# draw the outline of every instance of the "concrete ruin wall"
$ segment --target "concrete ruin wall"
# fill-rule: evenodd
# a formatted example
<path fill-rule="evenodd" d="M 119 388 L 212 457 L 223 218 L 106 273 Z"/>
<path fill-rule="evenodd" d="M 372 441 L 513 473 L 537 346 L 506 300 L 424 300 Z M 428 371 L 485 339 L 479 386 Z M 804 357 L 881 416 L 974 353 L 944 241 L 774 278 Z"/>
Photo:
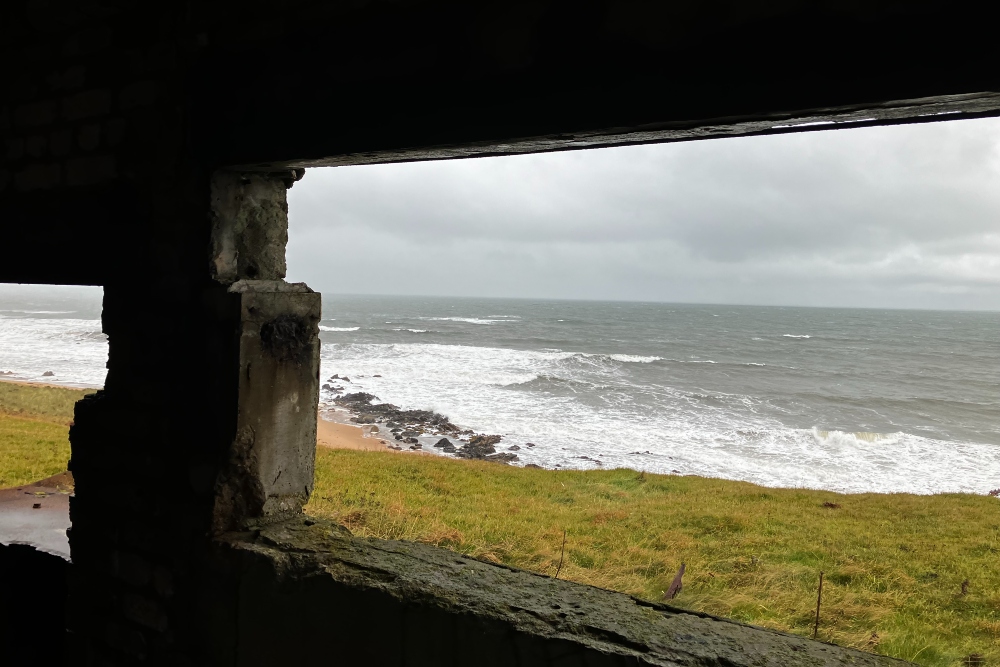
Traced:
<path fill-rule="evenodd" d="M 285 192 L 308 166 L 487 155 L 813 129 L 826 122 L 846 127 L 992 115 L 1000 113 L 1000 74 L 992 64 L 994 19 L 978 5 L 936 1 L 663 3 L 634 0 L 582 2 L 231 2 L 15 0 L 0 8 L 0 281 L 104 285 L 103 325 L 111 343 L 106 387 L 78 404 L 71 435 L 76 494 L 71 503 L 71 567 L 68 615 L 70 665 L 274 663 L 298 653 L 317 658 L 360 637 L 387 650 L 371 664 L 461 662 L 470 650 L 479 660 L 531 664 L 761 664 L 829 664 L 878 664 L 879 659 L 631 601 L 621 596 L 458 559 L 483 575 L 459 586 L 452 554 L 427 547 L 377 544 L 299 530 L 298 511 L 311 489 L 316 397 L 318 294 L 283 281 L 287 215 Z M 580 622 L 561 621 L 542 607 L 587 598 Z M 353 636 L 333 635 L 328 623 L 352 620 Z M 511 608 L 512 590 L 535 600 L 530 608 Z M 381 613 L 398 633 L 375 632 Z"/>
<path fill-rule="evenodd" d="M 18 665 L 36 662 L 41 657 L 62 661 L 66 646 L 66 626 L 65 605 L 69 564 L 63 558 L 23 544 L 0 544 L 0 630 L 0 645 L 3 649 L 4 664 Z"/>
<path fill-rule="evenodd" d="M 5 232 L 0 281 L 101 284 L 143 276 L 158 280 L 181 275 L 204 280 L 205 210 L 215 168 L 242 165 L 263 171 L 319 165 L 472 156 L 817 129 L 833 122 L 845 127 L 994 115 L 1000 110 L 1000 79 L 993 61 L 995 10 L 980 2 L 874 0 L 862 3 L 767 0 L 752 2 L 691 3 L 618 0 L 466 3 L 440 0 L 274 3 L 222 1 L 11 0 L 0 9 L 0 213 Z"/>
<path fill-rule="evenodd" d="M 342 528 L 308 518 L 274 523 L 251 536 L 233 536 L 216 542 L 214 589 L 206 589 L 206 611 L 214 611 L 210 600 L 237 596 L 239 604 L 211 617 L 219 632 L 214 664 L 234 664 L 248 667 L 281 664 L 327 664 L 349 654 L 351 664 L 392 665 L 495 665 L 608 667 L 648 665 L 702 667 L 749 665 L 760 667 L 815 666 L 902 667 L 903 662 L 638 600 L 626 595 L 490 564 L 428 545 L 353 538 Z"/>

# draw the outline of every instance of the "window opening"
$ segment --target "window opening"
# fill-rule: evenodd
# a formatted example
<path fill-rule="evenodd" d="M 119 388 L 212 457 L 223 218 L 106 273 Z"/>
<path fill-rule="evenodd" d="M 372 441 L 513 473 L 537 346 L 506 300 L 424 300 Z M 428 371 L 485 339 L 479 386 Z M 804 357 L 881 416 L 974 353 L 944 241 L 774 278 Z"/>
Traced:
<path fill-rule="evenodd" d="M 940 657 L 961 650 L 907 603 L 888 602 L 888 596 L 919 597 L 920 582 L 945 578 L 952 593 L 966 595 L 975 576 L 984 590 L 1000 587 L 992 568 L 953 553 L 953 574 L 914 554 L 939 542 L 934 532 L 953 529 L 979 544 L 982 524 L 958 527 L 948 517 L 967 499 L 981 518 L 997 510 L 990 492 L 1000 486 L 1000 435 L 995 422 L 998 312 L 997 177 L 1000 122 L 979 121 L 463 161 L 312 169 L 289 195 L 289 280 L 303 280 L 323 294 L 320 448 L 316 489 L 308 511 L 337 519 L 360 535 L 431 542 L 486 559 L 662 600 L 684 562 L 682 591 L 671 603 L 812 636 L 815 601 L 815 578 L 825 569 L 824 605 L 835 588 L 866 610 L 854 616 L 842 605 L 823 618 L 819 638 L 920 661 L 905 636 L 933 637 L 931 653 Z M 954 637 L 970 637 L 981 620 L 971 611 Z"/>
<path fill-rule="evenodd" d="M 69 433 L 75 402 L 103 386 L 109 346 L 101 325 L 102 288 L 97 287 L 18 285 L 0 285 L 0 443 L 0 544 L 26 544 L 69 559 L 69 548 L 65 530 L 69 527 L 68 496 L 73 491 L 73 479 L 68 467 L 70 456 Z"/>

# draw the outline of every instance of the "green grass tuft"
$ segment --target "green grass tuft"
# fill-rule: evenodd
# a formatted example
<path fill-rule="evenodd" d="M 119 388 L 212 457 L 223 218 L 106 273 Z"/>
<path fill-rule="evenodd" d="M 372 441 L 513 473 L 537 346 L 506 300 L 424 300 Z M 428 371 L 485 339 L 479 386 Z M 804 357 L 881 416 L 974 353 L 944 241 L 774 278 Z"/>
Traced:
<path fill-rule="evenodd" d="M 0 414 L 0 488 L 19 486 L 58 474 L 66 470 L 70 454 L 70 447 L 68 439 L 68 427 L 61 424 L 19 417 L 12 417 Z"/>
<path fill-rule="evenodd" d="M 85 395 L 94 391 L 57 387 L 24 385 L 8 382 L 0 382 L 0 488 L 23 485 L 58 474 L 66 470 L 70 454 L 68 427 L 73 420 L 73 405 Z"/>

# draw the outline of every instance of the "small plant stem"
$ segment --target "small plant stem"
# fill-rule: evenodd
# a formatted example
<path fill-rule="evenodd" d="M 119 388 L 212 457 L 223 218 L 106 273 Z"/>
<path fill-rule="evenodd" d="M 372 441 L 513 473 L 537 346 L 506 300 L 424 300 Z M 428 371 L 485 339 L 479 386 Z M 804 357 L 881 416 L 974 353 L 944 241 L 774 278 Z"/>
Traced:
<path fill-rule="evenodd" d="M 564 529 L 563 539 L 562 544 L 560 558 L 556 573 L 554 578 L 558 579 L 561 569 L 563 565 L 564 556 L 566 541 L 566 529 Z"/>
<path fill-rule="evenodd" d="M 817 639 L 820 616 L 820 612 L 822 593 L 823 580 L 824 572 L 821 570 L 819 578 L 818 594 L 817 599 L 816 615 L 813 639 Z"/>

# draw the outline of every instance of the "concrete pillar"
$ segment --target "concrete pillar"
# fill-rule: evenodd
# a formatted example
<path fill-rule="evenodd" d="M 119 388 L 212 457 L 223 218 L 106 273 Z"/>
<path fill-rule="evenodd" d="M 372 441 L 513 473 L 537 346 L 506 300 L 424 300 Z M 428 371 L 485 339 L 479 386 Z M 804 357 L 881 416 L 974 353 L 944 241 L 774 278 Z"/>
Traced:
<path fill-rule="evenodd" d="M 71 505 L 70 543 L 73 561 L 68 618 L 72 664 L 201 664 L 215 627 L 199 614 L 212 537 L 223 531 L 251 528 L 299 514 L 312 488 L 318 389 L 320 295 L 301 284 L 285 284 L 284 246 L 287 238 L 286 189 L 302 172 L 276 174 L 219 174 L 159 184 L 149 193 L 149 236 L 139 247 L 122 238 L 134 271 L 105 285 L 103 323 L 110 345 L 106 389 L 78 403 L 71 434 L 73 471 L 77 486 Z"/>
<path fill-rule="evenodd" d="M 274 174 L 217 171 L 211 179 L 211 253 L 209 271 L 215 282 L 229 286 L 225 300 L 231 302 L 222 312 L 235 308 L 239 332 L 235 434 L 226 460 L 216 479 L 212 530 L 219 532 L 298 513 L 307 501 L 313 485 L 316 438 L 316 409 L 319 387 L 319 351 L 318 326 L 321 316 L 321 297 L 303 284 L 288 284 L 283 281 L 286 272 L 287 214 L 286 190 L 304 174 L 301 169 Z"/>
<path fill-rule="evenodd" d="M 316 410 L 319 386 L 319 346 L 320 296 L 302 284 L 290 284 L 279 281 L 241 280 L 230 286 L 226 296 L 239 310 L 239 365 L 235 434 L 226 463 L 221 468 L 216 482 L 213 527 L 216 532 L 243 528 L 254 523 L 288 517 L 301 511 L 312 490 L 316 443 Z"/>

